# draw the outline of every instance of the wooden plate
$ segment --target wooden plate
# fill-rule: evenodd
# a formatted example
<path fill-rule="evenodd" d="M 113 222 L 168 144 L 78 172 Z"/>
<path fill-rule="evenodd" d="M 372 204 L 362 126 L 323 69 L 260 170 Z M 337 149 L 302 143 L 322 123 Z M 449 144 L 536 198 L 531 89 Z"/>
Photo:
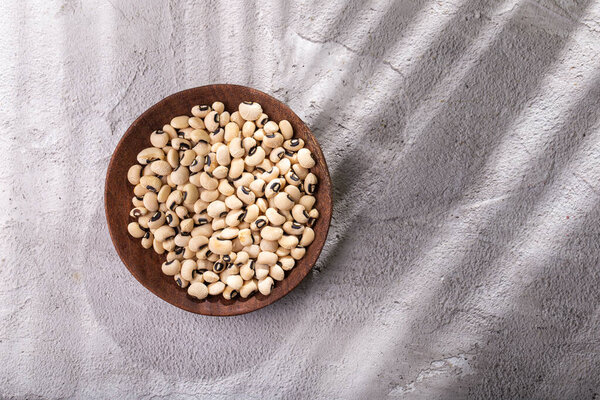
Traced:
<path fill-rule="evenodd" d="M 283 297 L 299 284 L 316 262 L 326 240 L 332 213 L 331 181 L 325 159 L 315 137 L 299 117 L 288 107 L 276 99 L 258 90 L 238 85 L 216 84 L 189 89 L 169 96 L 151 107 L 133 122 L 117 145 L 108 167 L 105 185 L 105 209 L 110 235 L 118 255 L 131 273 L 143 286 L 162 299 L 178 307 L 191 312 L 214 316 L 229 316 L 247 313 L 264 307 Z M 200 104 L 211 104 L 215 101 L 222 101 L 230 112 L 236 110 L 241 101 L 254 101 L 261 104 L 265 113 L 274 121 L 288 120 L 294 128 L 294 137 L 303 138 L 306 147 L 312 151 L 317 165 L 310 170 L 319 178 L 319 186 L 316 195 L 316 206 L 321 214 L 314 227 L 315 239 L 307 249 L 306 254 L 286 276 L 282 282 L 277 282 L 269 297 L 258 293 L 246 299 L 225 300 L 222 296 L 211 296 L 204 300 L 198 300 L 189 296 L 185 290 L 178 287 L 173 278 L 162 273 L 161 266 L 166 257 L 155 253 L 152 249 L 143 249 L 139 239 L 134 239 L 128 234 L 127 225 L 131 220 L 128 213 L 132 207 L 133 188 L 125 177 L 130 166 L 137 162 L 136 156 L 143 148 L 150 147 L 149 135 L 154 130 L 159 129 L 176 115 L 191 115 L 191 107 Z"/>

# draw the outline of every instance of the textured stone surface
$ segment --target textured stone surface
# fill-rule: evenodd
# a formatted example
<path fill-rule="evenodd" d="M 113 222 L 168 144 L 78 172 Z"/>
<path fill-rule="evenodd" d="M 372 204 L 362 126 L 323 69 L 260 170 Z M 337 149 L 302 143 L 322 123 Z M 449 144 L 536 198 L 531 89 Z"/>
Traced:
<path fill-rule="evenodd" d="M 600 390 L 599 344 L 600 130 L 600 1 L 501 1 L 247 2 L 81 1 L 8 1 L 2 1 L 0 92 L 2 122 L 0 173 L 1 236 L 0 245 L 0 398 L 182 398 L 445 399 L 452 398 L 596 398 Z M 290 295 L 268 308 L 241 317 L 218 319 L 189 314 L 164 303 L 141 287 L 119 262 L 105 226 L 102 198 L 104 173 L 117 140 L 137 115 L 164 96 L 182 89 L 215 82 L 239 83 L 262 89 L 289 104 L 314 130 L 328 159 L 334 185 L 335 210 L 328 242 L 315 271 Z"/>

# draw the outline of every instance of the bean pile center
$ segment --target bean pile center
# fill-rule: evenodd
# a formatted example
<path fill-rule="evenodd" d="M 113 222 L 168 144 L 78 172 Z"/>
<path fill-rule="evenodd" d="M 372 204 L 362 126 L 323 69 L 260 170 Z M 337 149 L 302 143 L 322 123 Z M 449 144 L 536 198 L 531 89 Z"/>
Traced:
<path fill-rule="evenodd" d="M 242 102 L 234 113 L 229 113 L 221 101 L 210 105 L 196 105 L 191 110 L 192 116 L 176 116 L 166 125 L 150 134 L 151 147 L 146 148 L 137 155 L 137 163 L 128 170 L 127 179 L 134 187 L 133 208 L 130 212 L 129 235 L 141 240 L 141 246 L 167 256 L 161 268 L 164 274 L 172 276 L 179 287 L 186 288 L 189 295 L 199 299 L 221 295 L 227 300 L 239 296 L 246 299 L 257 291 L 264 295 L 270 294 L 276 282 L 285 279 L 285 272 L 291 270 L 305 254 L 315 235 L 312 227 L 319 215 L 314 198 L 318 180 L 310 170 L 315 164 L 314 158 L 302 139 L 294 138 L 292 125 L 286 120 L 272 122 L 257 102 Z"/>

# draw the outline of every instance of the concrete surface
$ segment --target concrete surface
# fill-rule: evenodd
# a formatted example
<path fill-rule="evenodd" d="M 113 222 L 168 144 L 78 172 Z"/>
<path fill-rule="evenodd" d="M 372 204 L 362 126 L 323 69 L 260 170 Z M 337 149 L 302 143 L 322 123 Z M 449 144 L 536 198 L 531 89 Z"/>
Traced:
<path fill-rule="evenodd" d="M 168 399 L 381 399 L 529 398 L 596 399 L 600 392 L 599 316 L 600 160 L 600 2 L 501 0 L 304 2 L 186 2 L 98 0 L 28 1 L 7 0 L 0 4 L 3 20 L 0 29 L 0 116 L 2 120 L 0 171 L 1 238 L 0 243 L 0 397 L 4 399 L 113 398 Z M 111 152 L 128 125 L 150 105 L 177 90 L 215 82 L 239 83 L 262 89 L 289 104 L 314 130 L 328 159 L 334 185 L 335 211 L 328 243 L 314 272 L 292 294 L 270 307 L 245 316 L 223 319 L 196 316 L 176 309 L 150 294 L 127 273 L 112 247 L 105 224 L 102 199 L 104 175 Z"/>

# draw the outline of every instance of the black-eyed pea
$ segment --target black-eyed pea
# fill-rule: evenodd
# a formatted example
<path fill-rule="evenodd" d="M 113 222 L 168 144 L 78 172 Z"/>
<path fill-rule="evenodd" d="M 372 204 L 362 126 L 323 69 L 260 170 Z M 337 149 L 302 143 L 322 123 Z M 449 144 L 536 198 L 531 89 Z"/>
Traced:
<path fill-rule="evenodd" d="M 236 266 L 240 266 L 244 264 L 249 260 L 249 256 L 247 252 L 244 251 L 240 251 L 236 253 L 236 257 L 235 262 Z"/>
<path fill-rule="evenodd" d="M 239 231 L 238 236 L 239 239 L 241 244 L 245 246 L 249 246 L 253 244 L 253 237 L 250 229 L 244 229 Z"/>
<path fill-rule="evenodd" d="M 175 208 L 175 212 L 180 219 L 184 219 L 188 218 L 189 214 L 189 210 L 185 207 L 183 206 L 179 206 Z"/>
<path fill-rule="evenodd" d="M 310 211 L 313 207 L 316 201 L 315 197 L 311 195 L 304 195 L 298 200 L 298 204 L 300 204 L 304 206 L 307 211 Z"/>
<path fill-rule="evenodd" d="M 307 169 L 311 168 L 315 166 L 315 162 L 314 159 L 310 150 L 306 148 L 301 148 L 303 149 L 298 150 L 298 153 L 297 158 L 299 163 L 302 167 Z"/>
<path fill-rule="evenodd" d="M 169 226 L 174 227 L 172 228 L 179 226 L 180 220 L 177 214 L 172 210 L 168 210 L 165 214 L 165 223 Z"/>
<path fill-rule="evenodd" d="M 231 253 L 222 256 L 222 260 L 226 263 L 226 265 L 229 272 L 237 274 L 237 271 L 233 268 L 234 264 L 237 258 L 237 253 L 233 251 Z"/>
<path fill-rule="evenodd" d="M 210 143 L 213 144 L 222 142 L 224 139 L 224 129 L 219 127 L 218 129 L 213 132 L 212 131 L 209 135 L 210 139 Z"/>
<path fill-rule="evenodd" d="M 218 187 L 218 191 L 223 195 L 231 197 L 235 192 L 235 188 L 229 184 L 229 182 L 225 179 L 221 179 Z"/>
<path fill-rule="evenodd" d="M 189 249 L 194 252 L 198 252 L 202 248 L 208 244 L 209 240 L 206 236 L 196 236 L 191 238 L 188 244 Z"/>
<path fill-rule="evenodd" d="M 300 246 L 304 247 L 308 246 L 313 242 L 315 237 L 315 233 L 313 229 L 309 227 L 306 227 L 302 235 L 300 242 Z"/>
<path fill-rule="evenodd" d="M 187 127 L 189 128 L 185 128 L 178 131 L 178 137 L 181 137 L 188 140 L 189 141 L 191 137 L 191 134 L 195 129 L 191 127 Z"/>
<path fill-rule="evenodd" d="M 299 164 L 293 164 L 292 167 L 292 169 L 300 179 L 305 179 L 309 172 L 309 170 L 305 168 L 304 168 Z"/>
<path fill-rule="evenodd" d="M 165 219 L 166 221 L 165 215 L 164 213 L 160 211 L 155 211 L 157 212 L 153 213 L 149 221 L 148 222 L 148 227 L 152 229 L 156 229 L 165 224 Z"/>
<path fill-rule="evenodd" d="M 175 190 L 171 192 L 167 198 L 166 203 L 168 209 L 171 210 L 175 210 L 183 201 L 183 193 L 179 190 Z"/>
<path fill-rule="evenodd" d="M 182 152 L 184 153 L 180 156 L 180 165 L 182 165 L 188 167 L 193 163 L 194 163 L 196 157 L 196 153 L 192 150 L 186 150 Z"/>
<path fill-rule="evenodd" d="M 298 164 L 297 156 L 297 152 L 288 151 L 286 150 L 285 158 L 286 158 L 290 161 L 292 166 L 296 164 Z"/>
<path fill-rule="evenodd" d="M 240 231 L 236 228 L 232 227 L 227 227 L 222 230 L 219 236 L 220 239 L 224 239 L 231 240 L 237 237 L 239 232 Z"/>
<path fill-rule="evenodd" d="M 157 211 L 159 206 L 157 198 L 157 194 L 153 192 L 146 192 L 148 193 L 144 194 L 143 199 L 144 206 L 148 211 L 153 212 Z"/>
<path fill-rule="evenodd" d="M 268 199 L 275 197 L 280 191 L 281 189 L 281 182 L 277 179 L 273 179 L 267 186 L 265 190 L 265 197 Z"/>
<path fill-rule="evenodd" d="M 242 139 L 238 137 L 232 139 L 228 146 L 231 157 L 235 159 L 240 159 L 244 156 L 246 152 L 245 150 L 242 146 Z"/>
<path fill-rule="evenodd" d="M 253 278 L 252 280 L 248 280 L 244 282 L 244 284 L 240 290 L 239 292 L 241 297 L 243 298 L 247 298 L 253 294 L 258 288 L 257 283 Z"/>
<path fill-rule="evenodd" d="M 241 251 L 242 251 L 243 247 L 244 247 L 240 242 L 238 238 L 235 238 L 232 242 L 232 251 L 237 253 Z"/>
<path fill-rule="evenodd" d="M 219 282 L 215 282 L 208 285 L 208 293 L 211 295 L 217 295 L 222 294 L 225 288 L 225 284 L 223 282 L 217 281 Z"/>
<path fill-rule="evenodd" d="M 319 213 L 317 209 L 315 208 L 313 208 L 313 209 L 309 211 L 309 219 L 307 222 L 308 226 L 314 226 L 315 223 L 319 216 Z"/>
<path fill-rule="evenodd" d="M 163 248 L 168 252 L 174 251 L 176 247 L 176 246 L 174 242 L 174 237 L 171 237 L 166 240 L 163 241 Z"/>
<path fill-rule="evenodd" d="M 312 173 L 308 173 L 304 181 L 304 191 L 309 195 L 311 195 L 315 193 L 317 189 L 318 181 L 317 176 Z"/>
<path fill-rule="evenodd" d="M 256 129 L 256 124 L 252 121 L 245 121 L 243 125 L 242 126 L 242 137 L 247 138 L 248 138 L 252 137 Z"/>
<path fill-rule="evenodd" d="M 224 179 L 227 177 L 229 171 L 229 167 L 218 165 L 220 166 L 216 166 L 212 172 L 213 177 L 219 180 Z"/>
<path fill-rule="evenodd" d="M 233 179 L 233 184 L 236 189 L 242 186 L 249 186 L 250 183 L 254 180 L 254 176 L 250 173 L 246 172 L 243 172 L 241 176 L 235 179 Z"/>
<path fill-rule="evenodd" d="M 212 270 L 212 264 L 210 268 L 210 269 L 206 271 L 203 273 L 203 277 L 205 282 L 210 283 L 218 282 L 220 278 L 219 275 Z"/>
<path fill-rule="evenodd" d="M 206 223 L 206 224 L 198 226 L 193 229 L 191 233 L 193 238 L 194 237 L 199 236 L 204 236 L 209 237 L 215 232 L 212 228 L 212 224 L 210 223 Z"/>
<path fill-rule="evenodd" d="M 214 219 L 213 219 L 211 224 L 213 231 L 219 231 L 223 229 L 227 226 L 225 219 L 226 218 L 216 218 Z"/>
<path fill-rule="evenodd" d="M 171 192 L 171 187 L 167 185 L 163 185 L 160 189 L 157 194 L 157 200 L 162 206 L 164 205 L 166 209 L 167 208 L 165 204 Z"/>
<path fill-rule="evenodd" d="M 252 279 L 254 276 L 255 271 L 254 270 L 255 261 L 253 260 L 249 260 L 240 267 L 240 275 L 242 279 L 246 281 Z"/>
<path fill-rule="evenodd" d="M 183 116 L 178 116 L 173 118 L 170 123 L 171 126 L 176 129 L 183 129 L 188 127 L 189 126 L 188 121 L 189 117 L 185 115 L 181 115 Z"/>
<path fill-rule="evenodd" d="M 279 125 L 279 130 L 282 134 L 287 141 L 293 137 L 293 130 L 292 126 L 289 121 L 285 120 L 281 120 L 278 125 Z"/>
<path fill-rule="evenodd" d="M 224 127 L 224 141 L 229 144 L 232 140 L 237 138 L 240 139 L 240 143 L 241 145 L 240 132 L 240 128 L 237 123 L 233 122 L 228 122 Z"/>
<path fill-rule="evenodd" d="M 213 235 L 209 240 L 208 246 L 210 251 L 215 254 L 222 255 L 231 253 L 232 249 L 232 241 L 230 240 L 222 239 L 218 237 Z"/>
<path fill-rule="evenodd" d="M 171 187 L 171 188 L 175 188 L 177 185 L 174 184 L 171 179 L 170 175 L 171 174 L 167 175 L 167 185 Z"/>
<path fill-rule="evenodd" d="M 194 146 L 192 150 L 196 153 L 197 156 L 206 157 L 210 152 L 210 146 L 209 142 L 204 142 L 206 141 L 201 140 Z"/>
<path fill-rule="evenodd" d="M 220 113 L 216 111 L 211 111 L 205 116 L 203 121 L 206 129 L 210 132 L 213 132 L 220 128 Z"/>
<path fill-rule="evenodd" d="M 261 264 L 257 262 L 255 266 L 255 272 L 254 270 L 255 278 L 259 280 L 260 280 L 268 276 L 269 272 L 269 265 L 263 264 Z"/>
<path fill-rule="evenodd" d="M 165 147 L 168 143 L 170 139 L 169 135 L 167 133 L 162 130 L 157 130 L 153 132 L 152 132 L 150 136 L 150 141 L 153 147 L 160 148 L 161 148 Z"/>
<path fill-rule="evenodd" d="M 129 217 L 137 218 L 148 213 L 148 211 L 145 207 L 141 206 L 143 207 L 136 207 L 131 210 L 129 214 L 131 216 Z"/>
<path fill-rule="evenodd" d="M 168 152 L 166 158 L 166 160 L 168 163 L 173 169 L 178 167 L 179 165 L 179 154 L 177 150 L 173 148 L 171 148 Z"/>
<path fill-rule="evenodd" d="M 226 281 L 227 285 L 235 290 L 240 290 L 243 284 L 243 279 L 240 275 L 236 274 L 234 275 L 230 275 L 228 276 Z"/>
<path fill-rule="evenodd" d="M 260 197 L 265 194 L 264 193 L 266 185 L 265 181 L 259 178 L 260 179 L 256 179 L 250 183 L 249 188 L 254 194 L 255 194 L 256 198 Z"/>
<path fill-rule="evenodd" d="M 205 157 L 204 167 L 204 171 L 208 173 L 212 173 L 218 165 L 216 161 L 216 156 L 214 153 L 210 152 Z"/>
<path fill-rule="evenodd" d="M 256 122 L 256 126 L 259 128 L 263 128 L 269 121 L 269 118 L 267 114 L 263 113 L 261 113 L 261 115 L 257 118 Z"/>
<path fill-rule="evenodd" d="M 196 156 L 188 168 L 190 172 L 190 178 L 189 176 L 190 183 L 192 180 L 192 175 L 198 173 L 198 179 L 204 166 L 204 157 L 200 156 Z"/>
<path fill-rule="evenodd" d="M 219 259 L 214 262 L 212 267 L 212 271 L 218 274 L 220 274 L 224 271 L 225 271 L 226 264 L 224 263 L 222 259 Z"/>
<path fill-rule="evenodd" d="M 300 149 L 304 147 L 304 142 L 302 139 L 298 138 L 292 138 L 294 139 L 284 140 L 283 145 L 284 149 L 292 152 L 296 152 L 300 150 Z"/>
<path fill-rule="evenodd" d="M 207 105 L 197 105 L 193 107 L 191 111 L 193 115 L 199 118 L 203 118 L 211 111 L 212 111 L 211 107 Z"/>
<path fill-rule="evenodd" d="M 225 201 L 225 205 L 230 209 L 233 210 L 237 210 L 242 208 L 243 204 L 243 202 L 237 198 L 238 197 L 233 194 L 227 197 Z"/>
<path fill-rule="evenodd" d="M 148 194 L 148 189 L 144 186 L 139 183 L 134 187 L 133 192 L 136 197 L 140 197 L 143 198 L 143 197 L 147 192 Z"/>
<path fill-rule="evenodd" d="M 143 207 L 143 197 L 138 197 L 134 196 L 133 198 L 132 196 L 132 205 L 135 207 Z"/>
<path fill-rule="evenodd" d="M 305 227 L 302 225 L 294 221 L 288 221 L 283 224 L 283 230 L 289 235 L 301 235 L 303 232 Z"/>
<path fill-rule="evenodd" d="M 193 211 L 193 206 L 195 202 L 199 199 L 199 194 L 198 187 L 191 183 L 188 183 L 184 185 L 182 189 L 183 199 L 184 204 L 187 204 L 191 206 Z"/>
<path fill-rule="evenodd" d="M 204 283 L 204 278 L 202 272 L 198 272 L 198 270 L 194 278 L 190 283 Z"/>
<path fill-rule="evenodd" d="M 189 171 L 187 167 L 180 165 L 171 172 L 170 176 L 173 183 L 177 185 L 182 185 L 188 182 L 189 176 Z"/>
<path fill-rule="evenodd" d="M 180 232 L 175 236 L 174 241 L 176 245 L 176 246 L 181 247 L 183 248 L 187 246 L 191 238 L 191 234 L 188 232 Z"/>
<path fill-rule="evenodd" d="M 259 245 L 261 251 L 275 253 L 279 246 L 277 241 L 273 241 L 264 239 L 261 239 Z"/>
<path fill-rule="evenodd" d="M 276 167 L 279 169 L 279 173 L 282 175 L 286 175 L 291 169 L 291 165 L 292 165 L 290 160 L 286 158 L 284 158 L 276 163 Z"/>
<path fill-rule="evenodd" d="M 297 186 L 303 183 L 302 182 L 302 181 L 298 176 L 293 170 L 289 170 L 284 176 L 286 181 L 289 185 L 293 185 Z"/>
<path fill-rule="evenodd" d="M 235 209 L 237 210 L 232 210 L 228 212 L 225 218 L 225 225 L 228 227 L 237 227 L 243 219 L 245 215 L 245 210 L 239 209 Z"/>
<path fill-rule="evenodd" d="M 199 251 L 197 252 L 196 253 L 196 257 L 199 263 L 202 260 L 207 260 L 208 257 L 213 254 L 209 249 L 207 244 L 206 246 L 201 247 Z M 212 268 L 212 262 L 210 265 L 210 268 Z"/>
<path fill-rule="evenodd" d="M 171 140 L 171 146 L 172 146 L 174 150 L 181 151 L 192 149 L 193 146 L 189 140 L 182 138 L 176 138 Z"/>
<path fill-rule="evenodd" d="M 163 126 L 162 130 L 167 133 L 170 139 L 173 139 L 177 137 L 177 131 L 174 127 L 169 124 L 167 124 Z"/>
<path fill-rule="evenodd" d="M 162 225 L 164 226 L 158 227 L 154 233 L 155 239 L 160 240 L 158 241 L 164 242 L 169 239 L 175 236 L 175 229 L 167 225 Z M 165 249 L 169 250 L 166 247 L 165 248 Z M 163 246 L 164 247 L 164 243 Z"/>
<path fill-rule="evenodd" d="M 230 121 L 234 122 L 241 128 L 245 122 L 245 121 L 241 116 L 239 113 L 239 111 L 234 111 L 236 112 L 231 113 L 230 117 Z"/>
<path fill-rule="evenodd" d="M 219 119 L 220 120 L 219 122 L 220 126 L 224 128 L 230 121 L 230 113 L 227 111 L 225 111 L 220 114 Z"/>
<path fill-rule="evenodd" d="M 264 138 L 265 134 L 263 130 L 259 128 L 253 133 L 252 138 L 253 138 L 258 142 L 262 142 L 262 141 Z"/>
<path fill-rule="evenodd" d="M 204 283 L 198 282 L 193 282 L 188 286 L 187 293 L 191 296 L 201 300 L 206 298 L 208 296 L 209 292 L 207 287 Z"/>
<path fill-rule="evenodd" d="M 270 149 L 280 148 L 284 140 L 283 136 L 279 133 L 272 133 L 270 134 L 265 134 L 263 139 L 262 142 L 262 146 L 267 148 Z M 272 153 L 272 150 L 268 151 Z"/>
<path fill-rule="evenodd" d="M 277 123 L 273 121 L 269 121 L 264 124 L 263 129 L 264 130 L 266 134 L 270 134 L 275 133 L 279 131 L 279 127 Z"/>
<path fill-rule="evenodd" d="M 249 205 L 253 204 L 255 201 L 256 196 L 255 195 L 250 189 L 245 186 L 241 186 L 237 188 L 236 195 L 244 204 Z"/>
<path fill-rule="evenodd" d="M 194 212 L 197 213 L 201 213 L 205 212 L 209 204 L 208 202 L 205 202 L 200 199 L 198 199 L 194 204 Z"/>
<path fill-rule="evenodd" d="M 141 238 L 145 235 L 146 231 L 140 227 L 139 223 L 137 222 L 132 222 L 128 224 L 128 231 L 131 236 L 135 238 Z"/>
<path fill-rule="evenodd" d="M 208 205 L 207 209 L 207 213 L 210 217 L 214 218 L 218 218 L 223 217 L 227 214 L 227 207 L 224 202 L 220 201 L 213 201 Z"/>
<path fill-rule="evenodd" d="M 217 200 L 220 194 L 221 193 L 217 190 L 205 190 L 201 192 L 200 197 L 202 201 L 209 202 L 209 203 L 213 202 Z"/>
<path fill-rule="evenodd" d="M 195 212 L 194 209 L 194 204 L 196 203 L 184 203 L 183 206 L 187 209 L 188 213 L 188 215 L 193 214 Z"/>
<path fill-rule="evenodd" d="M 258 255 L 256 260 L 257 264 L 264 264 L 271 265 L 275 264 L 278 260 L 278 258 L 276 254 L 272 252 L 265 251 L 261 251 Z"/>
<path fill-rule="evenodd" d="M 253 259 L 257 258 L 259 253 L 260 253 L 260 247 L 256 244 L 252 244 L 254 245 L 246 246 L 241 250 L 248 253 L 250 258 Z"/>
<path fill-rule="evenodd" d="M 294 220 L 290 210 L 279 210 L 279 211 L 282 215 L 286 217 L 286 221 L 291 221 L 293 222 Z"/>
<path fill-rule="evenodd" d="M 154 176 L 158 175 L 156 173 L 152 171 L 151 166 L 152 162 L 150 163 L 148 163 L 142 170 L 142 177 L 147 176 Z M 163 160 L 157 160 L 153 162 L 162 161 Z"/>
<path fill-rule="evenodd" d="M 273 149 L 272 150 L 269 155 L 269 160 L 273 163 L 277 163 L 282 160 L 285 154 L 285 149 L 282 147 L 277 147 Z"/>
<path fill-rule="evenodd" d="M 263 148 L 259 146 L 254 146 L 248 150 L 248 153 L 244 160 L 245 164 L 249 166 L 255 166 L 261 163 L 265 158 L 265 152 Z"/>
<path fill-rule="evenodd" d="M 182 220 L 179 227 L 181 233 L 191 233 L 194 227 L 194 222 L 193 218 L 187 218 L 183 220 Z"/>
<path fill-rule="evenodd" d="M 161 268 L 163 273 L 167 275 L 173 276 L 179 273 L 181 268 L 181 264 L 179 260 L 177 259 L 172 259 L 174 260 L 167 261 L 163 263 Z"/>
<path fill-rule="evenodd" d="M 189 282 L 190 281 L 185 280 L 180 274 L 176 274 L 174 277 L 174 279 L 177 285 L 182 288 L 186 288 L 188 286 Z"/>
<path fill-rule="evenodd" d="M 255 102 L 246 101 L 239 104 L 238 108 L 240 116 L 245 120 L 250 121 L 256 121 L 260 117 L 263 112 L 262 108 L 260 104 Z"/>
<path fill-rule="evenodd" d="M 282 210 L 291 210 L 295 203 L 288 193 L 284 192 L 280 192 L 273 198 L 273 202 L 277 209 Z"/>
<path fill-rule="evenodd" d="M 293 259 L 298 260 L 305 256 L 306 250 L 303 246 L 298 246 L 295 248 L 290 250 L 290 255 Z"/>
<path fill-rule="evenodd" d="M 250 151 L 253 148 L 258 146 L 257 142 L 254 138 L 250 137 L 249 137 L 242 139 L 242 146 L 244 150 L 246 153 Z"/>
<path fill-rule="evenodd" d="M 195 130 L 200 130 L 200 129 L 204 130 L 205 129 L 205 125 L 204 124 L 203 119 L 195 116 L 194 117 L 190 117 L 188 120 L 188 125 Z"/>
<path fill-rule="evenodd" d="M 277 281 L 281 281 L 283 280 L 285 276 L 285 272 L 280 265 L 276 264 L 271 266 L 270 265 L 269 276 L 271 277 L 275 280 Z"/>
<path fill-rule="evenodd" d="M 249 223 L 253 223 L 258 217 L 260 212 L 259 207 L 255 204 L 250 204 L 246 209 L 245 215 L 243 219 L 243 221 Z"/>
<path fill-rule="evenodd" d="M 211 105 L 211 109 L 215 111 L 220 114 L 224 112 L 225 108 L 224 103 L 217 101 L 216 101 Z"/>
<path fill-rule="evenodd" d="M 207 260 L 213 263 L 213 268 L 215 262 L 219 261 L 220 257 L 220 255 L 209 252 L 211 253 L 207 253 Z"/>
<path fill-rule="evenodd" d="M 286 249 L 290 250 L 298 245 L 299 242 L 298 237 L 290 235 L 284 235 L 279 239 L 278 243 L 280 246 Z"/>
<path fill-rule="evenodd" d="M 262 229 L 268 225 L 268 218 L 265 216 L 260 216 L 254 221 L 250 224 L 250 229 L 253 231 L 261 230 Z"/>
<path fill-rule="evenodd" d="M 142 166 L 137 164 L 130 167 L 127 174 L 127 178 L 130 184 L 135 185 L 139 184 L 140 182 L 142 167 Z"/>
<path fill-rule="evenodd" d="M 290 252 L 290 249 L 287 249 L 283 247 L 279 247 L 276 251 L 276 255 L 277 253 L 278 257 L 281 257 L 288 256 Z"/>
<path fill-rule="evenodd" d="M 266 296 L 270 294 L 274 286 L 274 281 L 272 280 L 274 279 L 269 276 L 259 280 L 257 286 L 260 293 Z"/>
<path fill-rule="evenodd" d="M 226 286 L 222 294 L 223 296 L 226 300 L 230 300 L 236 297 L 239 293 L 239 292 L 230 286 Z"/>
<path fill-rule="evenodd" d="M 274 166 L 267 170 L 261 174 L 261 178 L 264 182 L 269 183 L 270 183 L 276 180 L 278 181 L 279 173 L 280 175 L 279 169 L 275 166 Z"/>
<path fill-rule="evenodd" d="M 216 159 L 219 164 L 223 166 L 227 166 L 230 164 L 231 160 L 230 152 L 229 151 L 229 147 L 225 145 L 222 145 L 217 149 L 216 154 Z"/>
<path fill-rule="evenodd" d="M 162 255 L 165 251 L 165 250 L 161 241 L 158 241 L 155 237 L 152 244 L 153 249 L 157 254 Z"/>
<path fill-rule="evenodd" d="M 277 209 L 273 208 L 268 208 L 265 213 L 265 214 L 271 225 L 275 226 L 279 226 L 284 224 L 286 221 L 286 219 Z"/>
<path fill-rule="evenodd" d="M 163 160 L 165 157 L 164 151 L 159 148 L 154 147 L 150 147 L 144 149 L 137 154 L 137 160 L 140 165 L 144 166 L 153 161 L 159 160 Z"/>
<path fill-rule="evenodd" d="M 198 266 L 196 261 L 187 259 L 181 263 L 181 268 L 180 273 L 183 278 L 188 281 L 193 281 L 197 274 L 197 270 Z"/>
<path fill-rule="evenodd" d="M 149 232 L 145 232 L 144 236 L 142 238 L 141 243 L 143 248 L 148 249 L 152 247 L 153 243 L 154 237 L 152 233 L 148 231 Z"/>
<path fill-rule="evenodd" d="M 200 181 L 202 188 L 206 189 L 207 190 L 216 190 L 219 184 L 219 181 L 206 172 L 202 172 L 200 175 Z"/>
<path fill-rule="evenodd" d="M 307 223 L 308 219 L 309 219 L 309 215 L 304 206 L 300 204 L 296 204 L 292 209 L 291 212 L 293 219 L 299 223 L 303 224 Z"/>
<path fill-rule="evenodd" d="M 167 252 L 166 261 L 178 260 L 181 262 L 183 261 L 182 252 L 180 251 L 174 251 L 179 249 L 176 245 L 174 249 L 175 250 Z"/>

